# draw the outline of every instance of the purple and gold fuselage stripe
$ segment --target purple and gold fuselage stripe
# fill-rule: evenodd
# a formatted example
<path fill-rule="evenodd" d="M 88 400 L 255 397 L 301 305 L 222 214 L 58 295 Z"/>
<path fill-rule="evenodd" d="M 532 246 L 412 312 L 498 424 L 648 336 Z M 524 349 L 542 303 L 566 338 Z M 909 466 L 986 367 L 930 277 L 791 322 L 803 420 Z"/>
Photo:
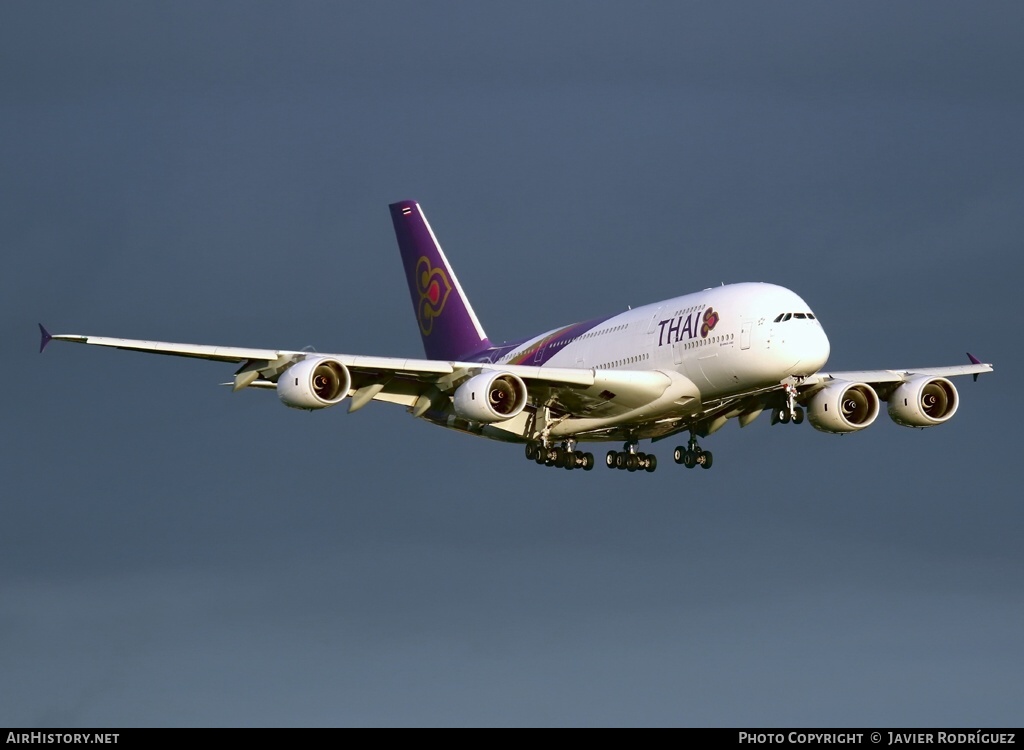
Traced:
<path fill-rule="evenodd" d="M 510 359 L 508 363 L 519 365 L 532 363 L 538 350 L 559 338 L 567 328 L 563 328 L 548 335 L 533 344 L 524 350 L 516 357 Z"/>
<path fill-rule="evenodd" d="M 601 318 L 570 325 L 554 331 L 530 346 L 516 357 L 510 360 L 509 363 L 519 365 L 544 364 L 561 351 L 563 344 L 578 338 L 610 318 Z M 537 350 L 544 348 L 539 363 L 536 359 Z"/>
<path fill-rule="evenodd" d="M 483 362 L 495 362 L 515 351 L 518 355 L 507 361 L 508 364 L 525 365 L 543 365 L 563 349 L 562 342 L 568 342 L 585 334 L 615 316 L 609 316 L 563 327 L 549 334 L 531 345 L 525 350 L 520 349 L 531 339 L 525 339 L 504 343 L 499 346 L 491 347 L 472 356 L 471 360 Z M 538 363 L 537 351 L 543 347 L 545 347 Z"/>

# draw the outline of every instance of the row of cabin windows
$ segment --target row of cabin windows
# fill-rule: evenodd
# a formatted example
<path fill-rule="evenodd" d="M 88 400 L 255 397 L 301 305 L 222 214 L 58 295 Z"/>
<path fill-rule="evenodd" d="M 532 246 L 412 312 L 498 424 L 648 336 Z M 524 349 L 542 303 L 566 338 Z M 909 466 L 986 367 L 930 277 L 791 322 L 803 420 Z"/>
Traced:
<path fill-rule="evenodd" d="M 722 334 L 724 335 L 713 336 L 687 343 L 684 348 L 689 349 L 716 343 L 720 343 L 729 342 L 734 340 L 734 334 Z M 598 365 L 596 367 L 599 369 L 609 369 L 648 360 L 651 356 L 647 353 Z"/>
<path fill-rule="evenodd" d="M 734 334 L 723 334 L 725 335 L 713 336 L 709 336 L 708 338 L 696 340 L 688 343 L 685 346 L 686 349 L 690 349 L 714 343 L 720 343 L 734 341 Z"/>
<path fill-rule="evenodd" d="M 580 336 L 562 341 L 555 342 L 551 345 L 555 347 L 562 347 L 579 340 L 587 339 L 612 332 L 625 330 L 629 324 L 624 324 L 616 326 L 598 331 L 589 332 Z M 526 354 L 530 350 L 523 350 L 510 355 L 509 359 L 514 359 Z"/>
<path fill-rule="evenodd" d="M 724 334 L 726 335 L 711 336 L 684 344 L 686 349 L 690 349 L 714 343 L 721 343 L 734 341 L 734 334 Z M 596 365 L 599 369 L 607 369 L 648 360 L 650 355 L 645 353 L 640 355 Z M 785 316 L 815 319 L 811 313 L 781 314 L 774 322 L 781 322 Z M 562 346 L 578 339 L 571 339 L 556 345 Z M 524 352 L 519 352 L 510 356 L 511 360 L 520 356 Z M 598 332 L 592 335 L 597 335 L 604 332 Z"/>
<path fill-rule="evenodd" d="M 648 360 L 650 357 L 649 353 L 643 353 L 634 356 L 597 365 L 596 366 L 597 369 L 610 369 L 640 362 Z"/>
<path fill-rule="evenodd" d="M 587 339 L 608 333 L 618 331 L 625 330 L 628 324 L 623 324 L 598 331 L 590 332 L 566 342 L 567 343 L 581 339 Z"/>

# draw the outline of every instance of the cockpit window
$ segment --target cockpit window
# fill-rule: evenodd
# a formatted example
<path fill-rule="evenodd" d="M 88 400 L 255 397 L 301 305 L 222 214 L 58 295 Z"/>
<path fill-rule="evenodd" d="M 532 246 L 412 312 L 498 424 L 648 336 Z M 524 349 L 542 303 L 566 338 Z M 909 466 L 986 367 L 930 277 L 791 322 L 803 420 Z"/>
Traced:
<path fill-rule="evenodd" d="M 797 319 L 807 319 L 814 320 L 815 316 L 811 313 L 804 313 L 780 313 L 773 321 L 777 323 L 788 321 L 794 318 Z"/>
<path fill-rule="evenodd" d="M 779 313 L 777 318 L 775 319 L 775 323 L 784 323 L 795 318 L 799 321 L 811 321 L 815 320 L 813 313 Z"/>

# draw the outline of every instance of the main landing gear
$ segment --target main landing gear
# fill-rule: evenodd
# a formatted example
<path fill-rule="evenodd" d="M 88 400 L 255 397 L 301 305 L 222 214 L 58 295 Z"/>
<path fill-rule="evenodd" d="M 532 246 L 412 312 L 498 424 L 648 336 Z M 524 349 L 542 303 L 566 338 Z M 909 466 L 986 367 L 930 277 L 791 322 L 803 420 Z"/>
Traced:
<path fill-rule="evenodd" d="M 571 439 L 562 442 L 559 446 L 546 445 L 541 441 L 531 441 L 526 444 L 525 455 L 528 460 L 542 465 L 570 470 L 575 469 L 592 470 L 595 465 L 594 453 L 576 450 L 576 441 Z M 639 441 L 632 440 L 625 442 L 621 451 L 612 450 L 607 452 L 605 462 L 607 468 L 627 471 L 631 473 L 642 471 L 650 473 L 657 469 L 658 461 L 654 454 L 639 452 Z M 689 468 L 700 466 L 704 469 L 710 469 L 713 461 L 712 452 L 701 449 L 697 442 L 697 437 L 692 434 L 687 447 L 678 446 L 673 453 L 675 462 Z"/>
<path fill-rule="evenodd" d="M 710 469 L 713 462 L 713 454 L 700 448 L 698 444 L 695 436 L 691 435 L 688 445 L 685 449 L 681 446 L 675 448 L 673 457 L 676 463 L 684 465 L 687 468 L 691 469 L 698 465 L 705 469 Z"/>
<path fill-rule="evenodd" d="M 562 442 L 561 446 L 555 447 L 546 446 L 540 442 L 528 442 L 525 449 L 526 458 L 539 464 L 570 470 L 580 468 L 589 471 L 595 467 L 595 459 L 593 453 L 575 450 L 575 440 Z"/>
<path fill-rule="evenodd" d="M 629 441 L 624 444 L 622 451 L 609 451 L 606 456 L 606 466 L 611 469 L 625 470 L 631 472 L 642 470 L 649 472 L 655 471 L 657 467 L 657 459 L 655 455 L 638 452 L 638 441 Z"/>

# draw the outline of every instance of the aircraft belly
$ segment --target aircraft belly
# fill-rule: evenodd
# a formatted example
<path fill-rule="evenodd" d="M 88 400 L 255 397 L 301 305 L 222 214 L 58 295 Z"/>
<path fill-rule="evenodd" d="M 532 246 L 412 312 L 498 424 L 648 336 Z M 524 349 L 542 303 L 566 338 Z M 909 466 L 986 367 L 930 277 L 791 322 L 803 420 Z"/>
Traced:
<path fill-rule="evenodd" d="M 567 437 L 616 428 L 627 428 L 643 435 L 646 429 L 660 423 L 673 423 L 679 420 L 688 418 L 700 413 L 702 409 L 701 393 L 693 383 L 676 375 L 677 379 L 671 388 L 667 389 L 662 396 L 635 408 L 621 411 L 617 414 L 601 417 L 590 415 L 562 420 L 552 426 L 550 433 L 553 437 Z"/>

